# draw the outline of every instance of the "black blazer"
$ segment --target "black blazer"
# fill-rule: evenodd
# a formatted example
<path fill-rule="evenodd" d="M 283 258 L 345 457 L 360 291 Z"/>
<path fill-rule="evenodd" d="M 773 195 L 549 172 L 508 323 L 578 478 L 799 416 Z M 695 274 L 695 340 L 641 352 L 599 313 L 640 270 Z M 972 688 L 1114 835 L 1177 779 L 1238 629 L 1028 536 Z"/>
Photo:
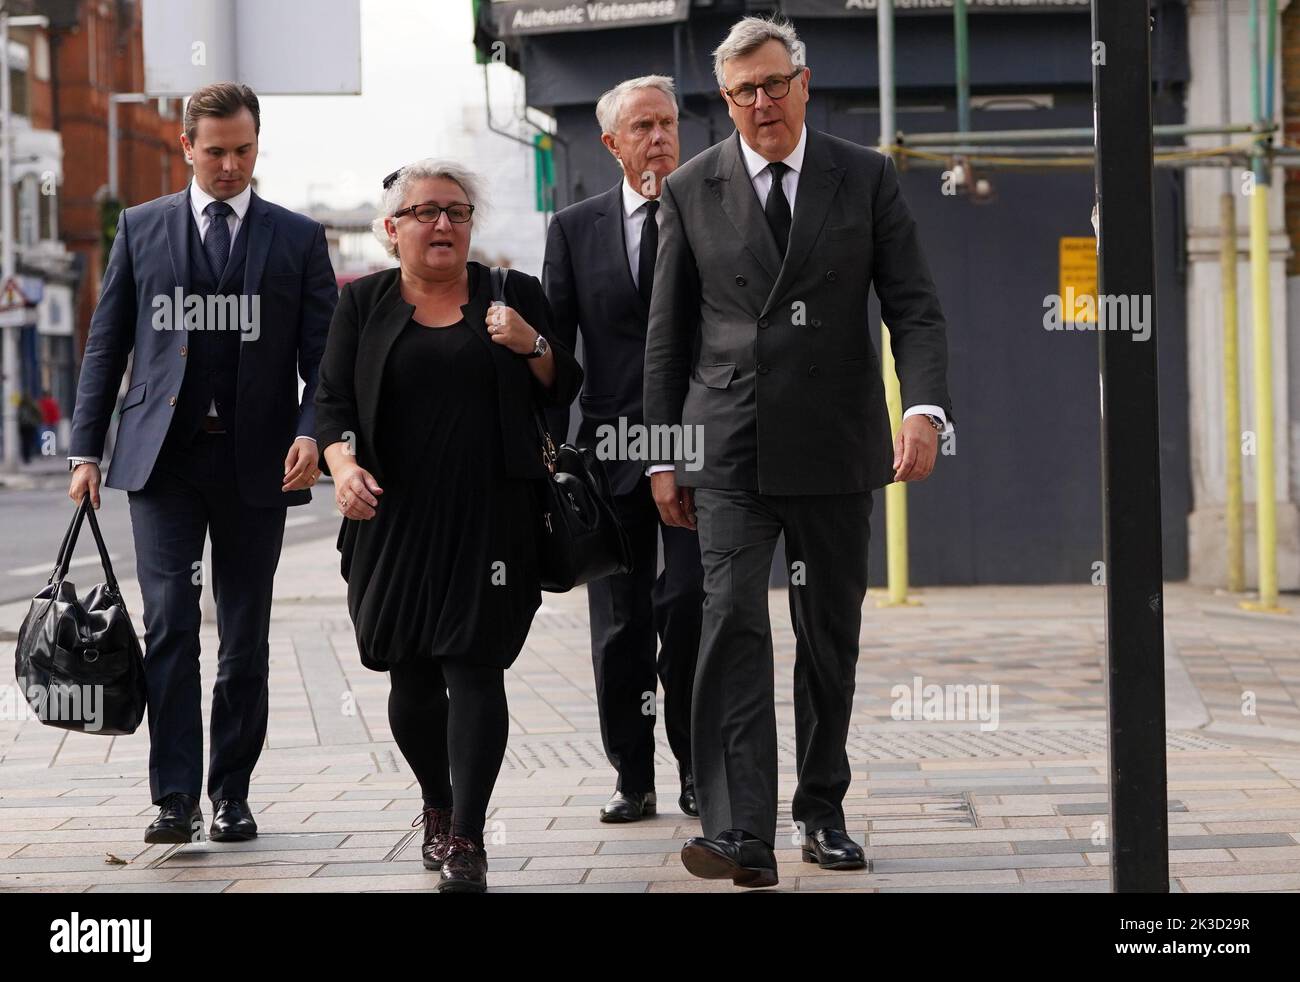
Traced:
<path fill-rule="evenodd" d="M 358 463 L 384 484 L 383 462 L 375 457 L 375 429 L 386 359 L 399 334 L 415 310 L 401 298 L 398 268 L 390 268 L 358 279 L 344 286 L 329 330 L 316 393 L 316 437 L 321 450 L 352 435 Z M 510 270 L 505 281 L 505 301 L 547 339 L 554 351 L 556 379 L 549 393 L 536 380 L 523 357 L 490 340 L 484 318 L 492 298 L 488 268 L 472 260 L 466 265 L 469 273 L 469 302 L 461 308 L 468 325 L 492 354 L 496 373 L 506 475 L 517 478 L 546 478 L 547 471 L 543 463 L 533 407 L 561 407 L 571 403 L 582 384 L 582 370 L 568 348 L 554 336 L 550 307 L 536 277 Z"/>
<path fill-rule="evenodd" d="M 612 189 L 558 211 L 549 225 L 543 270 L 543 284 L 554 313 L 556 336 L 574 350 L 579 330 L 582 336 L 585 383 L 579 400 L 582 418 L 576 443 L 582 446 L 596 446 L 598 427 L 604 424 L 617 425 L 618 417 L 626 417 L 628 424 L 642 423 L 642 390 L 648 308 L 633 280 L 626 253 L 622 193 L 622 178 Z M 646 461 L 608 460 L 603 462 L 616 495 L 633 491 L 646 467 Z M 552 433 L 562 437 L 567 430 L 567 414 L 552 412 L 548 418 Z"/>

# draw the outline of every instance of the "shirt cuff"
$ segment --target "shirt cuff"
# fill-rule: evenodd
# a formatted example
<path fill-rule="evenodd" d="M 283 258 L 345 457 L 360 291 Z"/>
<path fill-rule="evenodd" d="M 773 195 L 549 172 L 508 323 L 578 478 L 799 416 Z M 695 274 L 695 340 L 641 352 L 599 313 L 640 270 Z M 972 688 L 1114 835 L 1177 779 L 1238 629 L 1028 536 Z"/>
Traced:
<path fill-rule="evenodd" d="M 954 428 L 947 418 L 944 410 L 937 405 L 919 404 L 905 410 L 902 417 L 904 420 L 911 416 L 921 414 L 938 417 L 943 424 L 943 428 L 939 432 L 943 434 L 953 432 Z"/>
<path fill-rule="evenodd" d="M 675 466 L 671 464 L 656 464 L 648 467 L 646 472 L 647 476 L 666 471 L 675 470 Z"/>
<path fill-rule="evenodd" d="M 308 439 L 312 441 L 310 442 L 316 443 L 318 442 L 315 437 L 305 434 L 301 434 L 297 436 L 296 435 L 295 439 Z"/>
<path fill-rule="evenodd" d="M 78 456 L 68 456 L 68 460 L 71 467 L 75 466 L 82 463 L 92 463 L 99 465 L 101 461 L 100 457 Z"/>

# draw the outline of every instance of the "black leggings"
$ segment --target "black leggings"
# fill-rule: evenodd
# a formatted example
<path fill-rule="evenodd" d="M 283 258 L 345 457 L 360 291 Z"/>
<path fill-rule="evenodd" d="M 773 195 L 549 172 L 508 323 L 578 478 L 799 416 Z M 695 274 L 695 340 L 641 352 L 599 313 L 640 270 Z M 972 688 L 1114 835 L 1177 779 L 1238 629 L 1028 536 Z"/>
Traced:
<path fill-rule="evenodd" d="M 452 833 L 471 839 L 481 847 L 487 807 L 506 750 L 509 723 L 503 669 L 444 658 L 410 658 L 390 668 L 389 723 L 396 742 L 419 782 L 425 807 L 453 808 Z"/>

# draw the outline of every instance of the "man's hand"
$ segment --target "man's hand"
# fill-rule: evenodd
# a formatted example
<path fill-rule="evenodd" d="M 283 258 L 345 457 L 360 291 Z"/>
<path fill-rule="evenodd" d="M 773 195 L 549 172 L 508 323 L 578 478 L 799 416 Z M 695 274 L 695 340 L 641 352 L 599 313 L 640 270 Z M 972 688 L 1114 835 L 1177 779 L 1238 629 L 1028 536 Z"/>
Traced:
<path fill-rule="evenodd" d="M 100 504 L 100 470 L 98 464 L 87 462 L 76 465 L 72 472 L 68 494 L 71 500 L 79 503 L 86 494 L 90 494 L 92 507 L 98 511 Z"/>
<path fill-rule="evenodd" d="M 696 521 L 692 487 L 677 487 L 674 470 L 666 470 L 650 475 L 652 495 L 662 520 L 666 525 L 686 528 L 696 530 Z"/>
<path fill-rule="evenodd" d="M 904 420 L 895 440 L 893 481 L 920 481 L 928 477 L 933 469 L 938 451 L 938 434 L 925 414 L 916 414 Z"/>
<path fill-rule="evenodd" d="M 378 503 L 378 496 L 382 494 L 382 489 L 372 475 L 357 464 L 339 471 L 334 471 L 336 504 L 341 515 L 345 518 L 356 520 L 369 520 L 375 516 Z"/>
<path fill-rule="evenodd" d="M 284 476 L 282 492 L 290 492 L 311 487 L 319 479 L 320 472 L 318 465 L 318 450 L 316 442 L 306 437 L 298 437 L 293 442 L 284 461 Z"/>

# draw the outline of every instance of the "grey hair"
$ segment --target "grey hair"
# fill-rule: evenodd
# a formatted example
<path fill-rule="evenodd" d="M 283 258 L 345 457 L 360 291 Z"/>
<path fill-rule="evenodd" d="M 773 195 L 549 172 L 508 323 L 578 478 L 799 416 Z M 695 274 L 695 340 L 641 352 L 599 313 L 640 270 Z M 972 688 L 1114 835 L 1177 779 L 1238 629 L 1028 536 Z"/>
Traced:
<path fill-rule="evenodd" d="M 719 86 L 725 88 L 724 63 L 731 58 L 743 56 L 752 52 L 771 40 L 777 40 L 782 43 L 795 66 L 804 67 L 804 46 L 791 23 L 779 17 L 767 18 L 756 16 L 747 16 L 734 24 L 726 37 L 713 53 L 715 77 Z"/>
<path fill-rule="evenodd" d="M 645 89 L 656 89 L 668 96 L 676 108 L 677 104 L 674 81 L 670 76 L 652 74 L 626 80 L 607 91 L 598 100 L 595 111 L 602 134 L 614 132 L 619 122 L 627 97 L 637 91 Z"/>
<path fill-rule="evenodd" d="M 384 225 L 385 220 L 402 207 L 411 186 L 418 181 L 432 179 L 445 179 L 456 183 L 464 192 L 469 204 L 475 205 L 474 220 L 482 219 L 486 211 L 487 202 L 481 177 L 453 161 L 425 158 L 404 166 L 398 177 L 382 194 L 380 214 L 372 221 L 372 232 L 390 257 L 397 257 L 397 248 L 390 240 Z"/>

